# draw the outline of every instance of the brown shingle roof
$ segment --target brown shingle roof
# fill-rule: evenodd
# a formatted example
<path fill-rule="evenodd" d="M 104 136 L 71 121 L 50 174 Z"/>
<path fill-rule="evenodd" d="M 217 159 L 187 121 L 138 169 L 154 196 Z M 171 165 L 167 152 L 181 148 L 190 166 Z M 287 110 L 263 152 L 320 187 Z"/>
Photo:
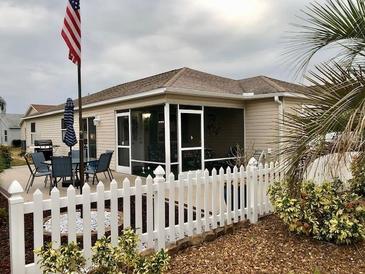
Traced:
<path fill-rule="evenodd" d="M 263 94 L 279 92 L 299 92 L 305 88 L 297 85 L 263 76 L 254 77 L 240 80 L 236 80 L 211 74 L 188 68 L 180 68 L 148 77 L 118 85 L 90 95 L 83 97 L 83 105 L 85 105 L 125 96 L 132 95 L 159 88 L 163 88 L 186 89 L 197 91 L 236 94 L 248 93 Z M 39 113 L 43 113 L 63 109 L 64 103 L 56 106 L 36 105 L 32 106 L 46 106 L 42 109 L 40 108 Z M 75 100 L 75 105 L 77 105 L 77 100 Z"/>
<path fill-rule="evenodd" d="M 31 105 L 37 112 L 41 113 L 46 112 L 50 110 L 55 108 L 57 106 L 55 105 L 51 105 L 35 104 L 31 104 Z"/>
<path fill-rule="evenodd" d="M 255 76 L 257 77 L 245 78 L 247 79 L 238 80 L 241 86 L 243 92 L 248 93 L 260 94 L 264 94 L 280 92 L 303 92 L 306 88 L 303 86 L 287 82 L 275 79 L 265 76 Z"/>

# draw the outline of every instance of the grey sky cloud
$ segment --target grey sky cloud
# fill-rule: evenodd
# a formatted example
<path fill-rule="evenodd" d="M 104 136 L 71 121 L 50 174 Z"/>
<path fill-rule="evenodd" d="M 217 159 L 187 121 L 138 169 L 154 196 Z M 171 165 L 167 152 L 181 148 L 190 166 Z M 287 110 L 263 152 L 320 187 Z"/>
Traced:
<path fill-rule="evenodd" d="M 83 94 L 92 93 L 110 86 L 179 67 L 185 66 L 237 79 L 258 75 L 265 75 L 291 81 L 291 74 L 287 66 L 282 64 L 283 38 L 290 27 L 289 23 L 295 22 L 300 9 L 308 4 L 310 0 L 225 0 L 123 0 L 94 0 L 81 2 L 83 41 Z M 24 113 L 30 103 L 56 104 L 65 101 L 67 97 L 76 97 L 77 91 L 76 66 L 67 60 L 67 50 L 60 35 L 66 1 L 52 0 L 1 0 L 0 8 L 0 95 L 7 100 L 9 112 Z"/>

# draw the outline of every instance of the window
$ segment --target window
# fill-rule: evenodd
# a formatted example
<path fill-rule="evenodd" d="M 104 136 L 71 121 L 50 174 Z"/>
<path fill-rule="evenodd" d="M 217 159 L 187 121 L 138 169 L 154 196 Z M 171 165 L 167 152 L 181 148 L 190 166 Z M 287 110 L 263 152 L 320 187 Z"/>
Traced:
<path fill-rule="evenodd" d="M 7 130 L 4 130 L 4 141 L 7 142 L 8 140 L 8 135 Z"/>
<path fill-rule="evenodd" d="M 36 138 L 36 124 L 37 123 L 33 122 L 31 124 L 31 144 L 34 145 L 34 142 Z"/>
<path fill-rule="evenodd" d="M 33 121 L 33 123 L 31 123 L 31 133 L 35 133 L 36 131 L 36 125 Z"/>

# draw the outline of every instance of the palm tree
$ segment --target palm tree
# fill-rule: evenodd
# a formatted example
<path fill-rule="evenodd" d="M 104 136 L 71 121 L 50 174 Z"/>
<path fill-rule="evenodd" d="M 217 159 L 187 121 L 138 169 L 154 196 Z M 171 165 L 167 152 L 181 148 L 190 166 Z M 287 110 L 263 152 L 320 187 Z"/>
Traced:
<path fill-rule="evenodd" d="M 303 177 L 303 173 L 312 161 L 322 155 L 330 153 L 337 153 L 341 156 L 350 151 L 364 151 L 365 131 L 365 76 L 363 70 L 365 66 L 364 62 L 365 52 L 365 5 L 364 0 L 328 0 L 324 5 L 314 1 L 304 12 L 304 25 L 297 25 L 301 29 L 293 35 L 290 41 L 289 55 L 296 60 L 297 69 L 304 73 L 309 63 L 318 52 L 330 47 L 335 48 L 338 52 L 326 62 L 315 66 L 316 70 L 305 74 L 305 78 L 312 84 L 304 95 L 311 101 L 309 105 L 297 110 L 290 114 L 286 114 L 282 122 L 285 130 L 283 144 L 283 159 L 288 171 L 289 186 L 293 196 L 299 195 L 299 186 Z M 333 142 L 327 143 L 324 136 L 329 133 L 335 133 L 336 137 Z"/>

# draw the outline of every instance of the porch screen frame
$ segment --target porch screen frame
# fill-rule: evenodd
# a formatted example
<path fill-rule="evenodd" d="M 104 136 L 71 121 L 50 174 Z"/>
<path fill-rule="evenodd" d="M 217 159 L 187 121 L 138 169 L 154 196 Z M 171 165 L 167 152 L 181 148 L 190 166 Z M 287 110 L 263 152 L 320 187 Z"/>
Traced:
<path fill-rule="evenodd" d="M 205 163 L 204 165 L 205 160 L 204 149 L 205 144 L 204 141 L 205 136 L 204 135 L 204 107 L 203 105 L 201 110 L 185 109 L 180 109 L 179 104 L 178 107 L 178 115 L 177 120 L 178 128 L 177 133 L 178 131 L 178 163 L 179 173 L 183 173 L 182 168 L 183 163 L 182 162 L 182 152 L 184 151 L 199 150 L 200 148 L 201 154 L 201 170 L 205 170 Z M 189 147 L 183 148 L 182 145 L 182 134 L 181 119 L 181 115 L 183 114 L 191 114 L 200 115 L 201 123 L 201 146 L 199 147 Z"/>
<path fill-rule="evenodd" d="M 132 170 L 131 147 L 131 109 L 128 109 L 128 111 L 122 112 L 116 112 L 115 120 L 116 138 L 116 161 L 115 161 L 117 173 L 118 172 L 129 174 L 132 174 Z M 128 123 L 129 139 L 128 146 L 120 145 L 119 146 L 118 140 L 119 136 L 118 135 L 118 117 L 128 116 Z M 129 167 L 125 166 L 120 166 L 119 163 L 119 148 L 128 148 L 129 150 Z"/>

